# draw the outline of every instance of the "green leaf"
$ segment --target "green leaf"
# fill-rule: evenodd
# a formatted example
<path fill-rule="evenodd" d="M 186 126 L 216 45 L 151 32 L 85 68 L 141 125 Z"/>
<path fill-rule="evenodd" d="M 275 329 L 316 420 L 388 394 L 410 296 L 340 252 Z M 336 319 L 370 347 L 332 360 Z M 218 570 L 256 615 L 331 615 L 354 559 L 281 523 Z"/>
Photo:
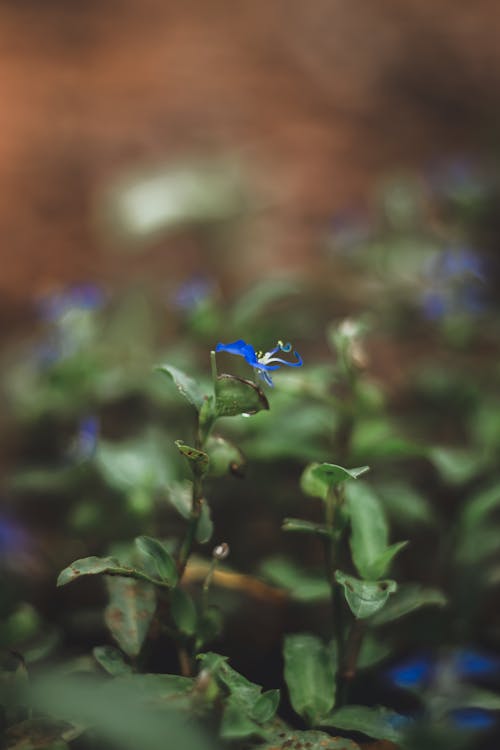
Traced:
<path fill-rule="evenodd" d="M 320 639 L 313 635 L 307 634 L 286 635 L 284 643 L 284 676 L 288 689 L 292 706 L 297 713 L 311 725 L 317 724 L 334 706 L 336 685 L 335 678 L 337 666 L 331 648 L 324 645 Z"/>
<path fill-rule="evenodd" d="M 392 651 L 391 645 L 376 638 L 372 633 L 368 632 L 363 639 L 357 661 L 357 669 L 359 670 L 371 668 L 387 658 L 391 655 Z"/>
<path fill-rule="evenodd" d="M 349 485 L 346 489 L 346 498 L 351 524 L 350 546 L 354 562 L 358 571 L 363 578 L 370 580 L 376 580 L 386 574 L 395 555 L 408 543 L 400 542 L 388 547 L 388 526 L 382 506 L 372 489 L 364 481 Z"/>
<path fill-rule="evenodd" d="M 335 727 L 344 731 L 356 731 L 377 739 L 398 743 L 401 739 L 401 730 L 396 727 L 406 725 L 409 720 L 405 717 L 393 711 L 381 706 L 370 708 L 365 706 L 349 705 L 337 709 L 321 721 L 321 726 Z"/>
<path fill-rule="evenodd" d="M 291 561 L 281 557 L 276 557 L 268 559 L 261 564 L 261 572 L 263 576 L 274 584 L 288 591 L 291 597 L 297 601 L 308 602 L 325 601 L 329 599 L 331 594 L 330 586 L 323 575 L 313 575 L 303 571 L 301 568 Z"/>
<path fill-rule="evenodd" d="M 397 585 L 395 581 L 389 580 L 375 582 L 367 581 L 363 581 L 348 575 L 337 569 L 335 576 L 338 583 L 343 586 L 346 600 L 355 617 L 359 619 L 364 619 L 371 616 L 381 609 L 386 603 L 389 596 L 397 590 Z"/>
<path fill-rule="evenodd" d="M 171 482 L 168 487 L 168 498 L 171 504 L 185 520 L 189 519 L 191 514 L 192 500 L 192 493 L 193 483 L 189 480 Z"/>
<path fill-rule="evenodd" d="M 262 728 L 253 720 L 237 698 L 230 696 L 226 702 L 219 731 L 221 738 L 228 740 L 234 740 L 255 735 L 262 735 Z"/>
<path fill-rule="evenodd" d="M 430 502 L 412 487 L 405 482 L 390 481 L 377 485 L 377 494 L 381 501 L 387 514 L 403 526 L 413 529 L 416 524 L 430 524 L 432 525 L 436 523 L 436 513 Z"/>
<path fill-rule="evenodd" d="M 466 684 L 462 686 L 454 701 L 462 707 L 471 707 L 494 711 L 500 711 L 500 694 L 481 687 Z"/>
<path fill-rule="evenodd" d="M 254 383 L 248 380 L 227 374 L 221 374 L 216 378 L 215 389 L 215 413 L 217 417 L 224 417 L 235 416 L 243 414 L 254 414 L 262 410 L 269 410 L 269 405 L 268 400 L 262 390 Z"/>
<path fill-rule="evenodd" d="M 172 469 L 165 435 L 158 430 L 150 429 L 133 439 L 115 442 L 99 440 L 95 456 L 95 462 L 98 469 L 108 484 L 112 487 L 122 492 L 136 491 L 140 488 L 149 492 L 165 489 L 171 477 Z"/>
<path fill-rule="evenodd" d="M 135 539 L 135 543 L 140 552 L 149 557 L 154 565 L 155 576 L 166 582 L 170 586 L 174 586 L 178 578 L 178 574 L 175 562 L 172 556 L 158 540 L 147 536 L 140 536 Z"/>
<path fill-rule="evenodd" d="M 201 544 L 205 544 L 211 539 L 213 532 L 213 523 L 211 519 L 211 515 L 210 508 L 206 500 L 202 499 L 201 502 L 201 509 L 196 530 L 196 541 Z"/>
<path fill-rule="evenodd" d="M 214 653 L 210 652 L 197 657 L 203 664 L 203 669 L 211 673 L 219 684 L 223 686 L 229 693 L 222 721 L 221 733 L 226 739 L 249 736 L 254 734 L 264 736 L 262 728 L 260 724 L 269 720 L 274 715 L 279 701 L 279 691 L 272 690 L 262 694 L 262 688 L 248 680 L 231 667 L 227 662 L 227 658 Z"/>
<path fill-rule="evenodd" d="M 114 677 L 120 676 L 132 673 L 132 668 L 125 660 L 121 651 L 114 647 L 106 645 L 94 647 L 92 652 L 94 657 L 101 667 L 109 674 Z"/>
<path fill-rule="evenodd" d="M 257 723 L 262 724 L 271 720 L 275 715 L 279 705 L 280 699 L 280 689 L 271 689 L 261 694 L 255 703 L 252 710 L 252 717 Z"/>
<path fill-rule="evenodd" d="M 245 465 L 245 458 L 239 448 L 227 440 L 219 436 L 210 436 L 205 444 L 205 450 L 209 457 L 210 462 L 209 467 L 209 475 L 213 477 L 220 477 L 230 473 L 234 474 L 238 476 L 242 476 Z"/>
<path fill-rule="evenodd" d="M 181 394 L 199 411 L 205 399 L 203 391 L 196 381 L 181 370 L 167 363 L 157 366 L 155 369 L 160 372 L 164 373 L 172 379 Z"/>
<path fill-rule="evenodd" d="M 500 507 L 500 481 L 496 481 L 493 485 L 488 487 L 473 495 L 467 501 L 464 506 L 461 515 L 460 522 L 466 534 L 472 528 L 488 522 L 488 516 L 495 510 Z"/>
<path fill-rule="evenodd" d="M 360 746 L 353 741 L 349 739 L 338 737 L 334 737 L 324 732 L 311 730 L 305 731 L 295 731 L 291 730 L 287 727 L 279 727 L 277 731 L 273 733 L 271 741 L 258 745 L 257 750 L 360 750 Z"/>
<path fill-rule="evenodd" d="M 199 619 L 196 630 L 196 650 L 199 651 L 204 645 L 213 641 L 222 630 L 223 622 L 223 618 L 219 609 L 215 607 L 209 607 Z"/>
<path fill-rule="evenodd" d="M 171 593 L 171 597 L 170 602 L 172 619 L 179 630 L 186 635 L 191 636 L 195 633 L 198 619 L 195 605 L 191 596 L 183 589 L 177 587 Z"/>
<path fill-rule="evenodd" d="M 110 601 L 105 611 L 105 621 L 108 628 L 122 650 L 130 657 L 138 656 L 148 632 L 156 607 L 156 597 L 154 587 L 149 584 L 124 578 L 108 578 L 107 585 L 110 597 Z"/>
<path fill-rule="evenodd" d="M 207 454 L 186 444 L 181 440 L 176 440 L 175 443 L 179 451 L 189 462 L 193 473 L 197 476 L 202 476 L 207 472 L 209 464 L 209 458 Z"/>
<path fill-rule="evenodd" d="M 283 531 L 304 533 L 331 538 L 331 532 L 324 524 L 314 523 L 303 519 L 285 518 L 282 527 Z"/>
<path fill-rule="evenodd" d="M 313 476 L 319 479 L 330 488 L 331 488 L 349 479 L 355 479 L 369 471 L 370 466 L 363 466 L 350 469 L 346 469 L 338 465 L 327 463 L 320 463 L 312 469 Z"/>
<path fill-rule="evenodd" d="M 346 500 L 351 523 L 351 529 L 350 544 L 353 560 L 360 575 L 364 578 L 373 580 L 379 577 L 371 571 L 374 565 L 387 548 L 388 536 L 388 525 L 380 502 L 369 485 L 364 482 L 358 482 L 350 484 L 346 489 Z"/>
<path fill-rule="evenodd" d="M 474 478 L 483 469 L 484 463 L 484 453 L 480 452 L 457 448 L 441 446 L 435 446 L 430 449 L 428 454 L 430 459 L 436 467 L 444 481 L 452 485 L 458 485 L 463 484 Z"/>
<path fill-rule="evenodd" d="M 426 606 L 435 606 L 442 607 L 447 604 L 447 600 L 444 594 L 440 591 L 436 589 L 423 587 L 418 584 L 401 584 L 385 606 L 373 616 L 370 623 L 379 626 L 398 619 L 414 611 Z"/>
<path fill-rule="evenodd" d="M 119 561 L 112 557 L 98 557 L 92 556 L 86 558 L 78 559 L 60 573 L 57 580 L 57 586 L 59 587 L 74 581 L 83 576 L 90 575 L 97 575 L 101 574 L 126 577 L 131 578 L 142 578 L 143 576 L 137 569 L 122 565 Z"/>

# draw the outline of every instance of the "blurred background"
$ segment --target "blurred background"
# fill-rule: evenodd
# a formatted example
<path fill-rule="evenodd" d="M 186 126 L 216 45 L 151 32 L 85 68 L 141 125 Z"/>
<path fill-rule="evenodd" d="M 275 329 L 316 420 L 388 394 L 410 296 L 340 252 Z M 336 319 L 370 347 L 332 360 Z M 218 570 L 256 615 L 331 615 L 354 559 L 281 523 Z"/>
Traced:
<path fill-rule="evenodd" d="M 0 561 L 4 574 L 2 644 L 22 651 L 27 661 L 79 654 L 108 638 L 102 619 L 103 592 L 92 584 L 62 594 L 53 587 L 58 571 L 76 557 L 102 553 L 137 534 L 177 532 L 164 499 L 185 471 L 171 443 L 192 427 L 172 387 L 150 373 L 154 364 L 167 360 L 204 379 L 209 375 L 208 352 L 218 342 L 245 338 L 269 350 L 278 338 L 291 339 L 310 367 L 308 383 L 291 380 L 271 401 L 271 416 L 279 425 L 279 440 L 255 417 L 227 430 L 240 441 L 249 464 L 247 480 L 229 479 L 213 512 L 219 540 L 229 540 L 235 568 L 264 575 L 261 562 L 283 552 L 316 563 L 316 550 L 281 541 L 280 520 L 303 503 L 298 480 L 307 461 L 348 461 L 373 465 L 381 491 L 389 486 L 386 513 L 412 542 L 401 563 L 403 576 L 445 590 L 454 603 L 447 615 L 417 622 L 394 646 L 401 657 L 453 643 L 499 654 L 497 458 L 500 445 L 498 259 L 499 239 L 500 12 L 493 0 L 421 3 L 276 0 L 272 3 L 187 0 L 181 4 L 156 0 L 67 3 L 60 0 L 0 2 L 0 322 L 2 374 Z M 247 621 L 253 595 L 233 603 L 224 593 L 221 604 L 230 615 L 233 634 L 218 649 L 232 654 L 251 678 L 274 687 L 280 667 L 279 644 L 283 630 L 315 622 L 312 616 L 263 599 L 258 627 Z M 356 400 L 357 427 L 349 449 L 342 445 L 337 416 L 325 417 L 325 397 L 336 385 L 328 368 L 339 354 L 337 328 L 347 317 L 352 323 L 344 331 L 364 384 Z M 457 585 L 453 565 L 461 565 L 474 592 L 474 607 Z M 175 654 L 163 654 L 158 669 L 174 669 Z M 247 640 L 248 656 L 237 655 L 242 636 Z M 467 523 L 478 536 L 465 541 Z M 479 516 L 465 510 L 475 500 Z"/>

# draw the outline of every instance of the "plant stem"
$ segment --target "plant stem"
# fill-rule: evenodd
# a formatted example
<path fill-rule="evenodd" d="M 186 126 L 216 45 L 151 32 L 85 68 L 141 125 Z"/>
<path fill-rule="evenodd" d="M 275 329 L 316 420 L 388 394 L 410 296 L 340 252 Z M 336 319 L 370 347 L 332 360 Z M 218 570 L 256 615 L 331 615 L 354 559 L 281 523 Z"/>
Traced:
<path fill-rule="evenodd" d="M 337 508 L 343 500 L 341 488 L 336 487 L 328 492 L 325 503 L 325 523 L 330 532 L 329 536 L 325 541 L 325 563 L 327 579 L 330 585 L 333 628 L 333 634 L 336 643 L 338 667 L 337 704 L 342 706 L 345 700 L 343 674 L 344 653 L 343 620 L 343 601 L 340 587 L 335 578 L 335 572 L 337 567 L 338 547 L 341 540 L 340 532 L 334 528 Z"/>
<path fill-rule="evenodd" d="M 196 537 L 196 533 L 202 506 L 202 482 L 201 477 L 194 476 L 193 480 L 191 512 L 185 537 L 179 552 L 177 563 L 178 574 L 180 581 L 184 573 Z"/>

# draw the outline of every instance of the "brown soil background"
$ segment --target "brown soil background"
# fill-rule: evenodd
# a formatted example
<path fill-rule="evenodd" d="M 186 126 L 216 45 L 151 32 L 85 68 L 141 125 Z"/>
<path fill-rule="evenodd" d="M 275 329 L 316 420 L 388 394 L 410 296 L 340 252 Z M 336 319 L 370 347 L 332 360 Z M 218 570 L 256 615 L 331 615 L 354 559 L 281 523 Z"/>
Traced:
<path fill-rule="evenodd" d="M 193 0 L 177 3 L 160 0 L 88 0 L 76 4 L 61 0 L 0 2 L 0 304 L 5 329 L 28 313 L 30 300 L 41 291 L 63 283 L 85 279 L 104 279 L 113 284 L 125 283 L 136 274 L 179 275 L 203 263 L 198 246 L 183 238 L 166 239 L 144 254 L 132 257 L 107 249 L 96 232 L 92 214 L 96 193 L 119 173 L 136 166 L 174 158 L 238 154 L 250 165 L 257 188 L 270 197 L 269 209 L 254 222 L 236 250 L 240 278 L 255 278 L 273 269 L 300 267 L 314 259 L 313 247 L 333 214 L 350 207 L 367 205 L 377 178 L 389 170 L 430 163 L 434 158 L 464 153 L 487 154 L 495 143 L 500 111 L 500 6 L 492 0 L 467 1 L 375 0 L 256 1 Z"/>

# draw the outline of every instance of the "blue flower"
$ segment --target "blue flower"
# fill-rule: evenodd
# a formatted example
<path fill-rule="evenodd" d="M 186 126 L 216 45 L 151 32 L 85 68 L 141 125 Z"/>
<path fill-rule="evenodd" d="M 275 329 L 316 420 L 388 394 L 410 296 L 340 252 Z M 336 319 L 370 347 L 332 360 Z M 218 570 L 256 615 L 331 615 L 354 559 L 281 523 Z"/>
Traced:
<path fill-rule="evenodd" d="M 409 689 L 422 687 L 424 684 L 428 683 L 433 673 L 433 666 L 430 660 L 426 657 L 417 657 L 398 664 L 391 668 L 387 673 L 389 678 L 396 686 Z"/>
<path fill-rule="evenodd" d="M 298 353 L 294 351 L 293 353 L 297 361 L 293 362 L 274 356 L 277 352 L 281 351 L 287 353 L 293 350 L 290 343 L 285 344 L 281 341 L 278 341 L 276 346 L 268 352 L 256 352 L 252 345 L 247 344 L 244 340 L 240 339 L 236 341 L 228 344 L 218 343 L 215 350 L 217 352 L 223 351 L 243 357 L 247 363 L 251 365 L 257 373 L 269 386 L 273 386 L 272 379 L 268 373 L 278 369 L 282 365 L 293 367 L 300 367 L 303 363 L 302 359 Z"/>
<path fill-rule="evenodd" d="M 459 729 L 466 730 L 486 730 L 495 725 L 496 721 L 494 715 L 489 711 L 473 707 L 467 707 L 454 710 L 450 712 L 449 717 L 454 726 Z"/>

